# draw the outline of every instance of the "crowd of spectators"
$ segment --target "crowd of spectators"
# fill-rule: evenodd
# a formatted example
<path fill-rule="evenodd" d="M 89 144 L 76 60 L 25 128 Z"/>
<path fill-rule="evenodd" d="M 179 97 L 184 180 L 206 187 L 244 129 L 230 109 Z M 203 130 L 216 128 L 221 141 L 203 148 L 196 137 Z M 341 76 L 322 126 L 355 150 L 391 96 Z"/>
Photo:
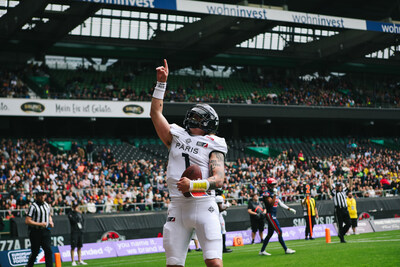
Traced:
<path fill-rule="evenodd" d="M 151 101 L 151 93 L 149 89 L 145 89 L 143 88 L 138 92 L 130 86 L 123 88 L 118 88 L 118 82 L 115 78 L 111 77 L 103 77 L 102 81 L 98 83 L 95 83 L 90 86 L 84 85 L 80 82 L 84 79 L 80 76 L 76 77 L 73 77 L 67 81 L 66 88 L 65 92 L 54 92 L 50 93 L 49 97 L 56 99 L 70 99 L 93 100 L 111 100 L 118 101 L 116 100 L 143 101 Z M 151 88 L 151 83 L 148 87 Z"/>
<path fill-rule="evenodd" d="M 180 85 L 177 88 L 169 86 L 165 98 L 166 101 L 175 102 L 193 102 L 259 104 L 290 105 L 317 106 L 354 107 L 400 107 L 400 95 L 399 91 L 400 83 L 394 82 L 385 82 L 377 89 L 361 89 L 361 87 L 353 85 L 348 79 L 343 78 L 331 77 L 330 79 L 322 78 L 287 80 L 283 82 L 269 83 L 260 87 L 256 81 L 248 81 L 254 85 L 255 90 L 251 92 L 244 89 L 242 93 L 234 94 L 229 94 L 225 97 L 221 96 L 219 92 L 229 92 L 229 87 L 225 87 L 218 83 L 214 83 L 209 77 L 203 77 L 201 78 L 194 78 L 190 84 Z M 149 88 L 142 88 L 138 94 L 130 85 L 126 88 L 118 88 L 118 81 L 112 78 L 104 78 L 102 83 L 95 84 L 90 88 L 86 87 L 82 87 L 73 79 L 69 81 L 67 93 L 63 93 L 63 97 L 83 99 L 114 100 L 145 101 L 151 101 L 152 92 L 154 85 L 149 84 Z M 259 93 L 268 91 L 268 87 L 275 87 L 276 93 Z M 211 94 L 210 91 L 204 92 L 206 88 L 215 90 Z"/>
<path fill-rule="evenodd" d="M 19 73 L 15 72 L 16 71 L 2 70 L 0 68 L 0 97 L 11 98 L 29 98 L 29 96 L 28 92 L 29 92 L 28 88 L 23 82 L 19 76 Z"/>
<path fill-rule="evenodd" d="M 230 88 L 206 76 L 193 78 L 190 84 L 183 84 L 176 87 L 169 86 L 165 97 L 165 101 L 176 102 L 241 103 L 253 104 L 295 105 L 312 106 L 359 107 L 400 107 L 400 81 L 383 79 L 379 81 L 364 83 L 352 79 L 348 77 L 320 77 L 296 78 L 290 79 L 282 77 L 269 78 L 261 75 L 244 80 L 253 86 L 254 91 L 244 90 L 238 94 L 229 93 Z M 150 83 L 146 88 L 135 88 L 135 79 L 140 73 L 127 72 L 122 76 L 115 75 L 111 72 L 107 75 L 100 75 L 102 80 L 88 84 L 84 82 L 85 73 L 96 72 L 93 68 L 85 68 L 79 67 L 73 75 L 63 84 L 59 84 L 57 88 L 50 88 L 49 84 L 44 85 L 41 97 L 56 99 L 116 100 L 141 101 L 151 101 L 152 92 L 154 85 Z M 29 98 L 28 90 L 20 77 L 37 76 L 44 76 L 49 77 L 49 68 L 45 65 L 36 65 L 32 64 L 26 66 L 19 74 L 7 71 L 0 71 L 0 79 L 2 83 L 0 97 L 10 97 Z M 126 84 L 132 83 L 123 88 L 119 87 L 121 79 Z M 226 93 L 222 97 L 220 92 Z M 210 89 L 214 91 L 210 94 Z"/>
<path fill-rule="evenodd" d="M 30 98 L 36 94 L 31 91 L 31 93 L 27 84 L 27 79 L 30 77 L 45 77 L 47 81 L 49 77 L 49 68 L 44 64 L 39 65 L 37 64 L 27 64 L 21 67 L 6 68 L 4 67 L 0 68 L 0 97 L 9 98 Z M 38 85 L 44 96 L 48 95 L 49 91 L 49 84 L 47 83 Z M 35 92 L 39 94 L 39 92 Z"/>
<path fill-rule="evenodd" d="M 225 185 L 224 192 L 228 197 L 248 199 L 252 193 L 256 193 L 260 194 L 263 190 L 265 179 L 267 177 L 275 177 L 278 182 L 278 193 L 282 200 L 287 202 L 298 201 L 304 197 L 306 184 L 310 185 L 312 196 L 319 200 L 331 199 L 329 184 L 329 179 L 332 178 L 336 181 L 340 181 L 349 186 L 349 179 L 353 179 L 353 189 L 357 197 L 373 197 L 383 195 L 385 190 L 390 194 L 398 194 L 400 183 L 400 152 L 386 149 L 378 150 L 367 149 L 358 147 L 353 149 L 350 157 L 346 158 L 340 155 L 322 158 L 314 157 L 308 157 L 301 152 L 296 155 L 291 150 L 282 152 L 280 156 L 274 159 L 261 160 L 252 158 L 240 159 L 236 162 L 228 164 L 228 175 L 229 185 L 236 184 L 243 184 L 247 181 L 248 187 L 229 186 Z"/>
<path fill-rule="evenodd" d="M 0 210 L 7 211 L 6 218 L 21 215 L 20 209 L 26 209 L 34 197 L 32 191 L 36 189 L 48 190 L 47 201 L 54 209 L 54 214 L 64 214 L 74 201 L 82 204 L 85 212 L 93 213 L 101 212 L 155 210 L 166 209 L 169 205 L 170 201 L 166 177 L 166 162 L 159 160 L 148 160 L 140 159 L 127 162 L 117 161 L 110 150 L 102 149 L 96 157 L 90 156 L 90 143 L 83 148 L 74 143 L 70 152 L 57 153 L 46 139 L 38 140 L 19 139 L 15 142 L 3 139 L 0 144 Z M 354 189 L 356 197 L 375 197 L 389 193 L 397 196 L 400 184 L 400 152 L 386 149 L 374 150 L 364 146 L 348 147 L 353 151 L 348 158 L 339 155 L 324 158 L 310 157 L 301 153 L 296 154 L 291 150 L 282 152 L 277 158 L 260 159 L 249 157 L 226 163 L 226 180 L 222 188 L 224 196 L 234 205 L 244 205 L 252 193 L 261 193 L 264 188 L 266 177 L 277 177 L 279 196 L 286 202 L 299 201 L 304 197 L 304 186 L 308 183 L 312 187 L 311 195 L 322 200 L 331 198 L 328 183 L 329 178 L 346 183 L 354 178 Z"/>

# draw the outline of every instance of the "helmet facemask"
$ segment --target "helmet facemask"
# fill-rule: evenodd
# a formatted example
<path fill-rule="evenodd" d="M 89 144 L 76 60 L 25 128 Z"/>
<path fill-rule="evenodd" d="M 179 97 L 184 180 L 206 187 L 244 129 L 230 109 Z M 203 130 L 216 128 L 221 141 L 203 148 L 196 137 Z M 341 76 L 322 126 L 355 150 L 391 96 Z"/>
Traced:
<path fill-rule="evenodd" d="M 205 131 L 207 134 L 216 133 L 218 128 L 219 123 L 219 119 L 217 114 L 213 108 L 207 104 L 198 104 L 188 110 L 183 123 L 187 131 L 190 132 L 189 128 L 199 128 Z"/>

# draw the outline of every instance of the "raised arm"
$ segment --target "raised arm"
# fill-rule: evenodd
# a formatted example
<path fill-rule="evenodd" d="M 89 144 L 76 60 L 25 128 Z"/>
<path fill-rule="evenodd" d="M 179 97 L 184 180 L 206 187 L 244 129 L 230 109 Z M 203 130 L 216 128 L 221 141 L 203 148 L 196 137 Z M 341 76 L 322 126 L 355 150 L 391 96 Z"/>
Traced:
<path fill-rule="evenodd" d="M 328 182 L 329 180 L 329 187 L 332 191 L 333 187 L 333 183 L 332 178 L 330 175 Z"/>
<path fill-rule="evenodd" d="M 170 126 L 167 120 L 162 113 L 163 109 L 163 100 L 166 88 L 169 71 L 167 61 L 168 60 L 164 59 L 164 66 L 159 66 L 161 67 L 156 68 L 157 72 L 157 84 L 154 90 L 153 96 L 151 104 L 151 109 L 150 114 L 153 124 L 158 135 L 162 142 L 168 147 L 169 149 L 172 141 L 172 136 L 170 132 Z"/>
<path fill-rule="evenodd" d="M 353 178 L 351 177 L 349 177 L 349 191 L 351 192 L 353 189 Z"/>

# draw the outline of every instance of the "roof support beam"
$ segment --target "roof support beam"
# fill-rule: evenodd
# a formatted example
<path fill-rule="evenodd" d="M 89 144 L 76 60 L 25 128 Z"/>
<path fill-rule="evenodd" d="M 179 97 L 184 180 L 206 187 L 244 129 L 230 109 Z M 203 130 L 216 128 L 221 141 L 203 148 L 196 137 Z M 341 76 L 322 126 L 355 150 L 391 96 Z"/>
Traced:
<path fill-rule="evenodd" d="M 395 44 L 397 40 L 395 35 L 377 32 L 372 32 L 352 30 L 348 30 L 338 34 L 307 43 L 293 44 L 285 48 L 284 52 L 302 59 L 298 67 L 303 69 L 308 66 L 314 66 L 331 64 L 348 62 L 358 58 L 362 58 L 366 55 L 372 52 L 389 47 L 391 44 Z"/>
<path fill-rule="evenodd" d="M 70 8 L 64 11 L 64 16 L 62 16 L 62 19 L 51 19 L 48 23 L 40 25 L 40 27 L 37 27 L 36 32 L 41 35 L 47 36 L 46 40 L 44 40 L 39 44 L 42 51 L 47 49 L 53 45 L 53 44 L 67 35 L 71 31 L 76 27 L 83 23 L 87 18 L 92 16 L 102 7 L 98 4 L 77 2 L 71 1 Z"/>
<path fill-rule="evenodd" d="M 33 1 L 20 1 L 18 5 L 8 10 L 7 13 L 0 18 L 0 25 L 1 39 L 9 39 L 15 33 L 23 27 L 26 23 L 30 22 L 33 16 L 36 12 L 43 11 L 47 5 L 49 1 L 47 0 L 35 0 Z"/>

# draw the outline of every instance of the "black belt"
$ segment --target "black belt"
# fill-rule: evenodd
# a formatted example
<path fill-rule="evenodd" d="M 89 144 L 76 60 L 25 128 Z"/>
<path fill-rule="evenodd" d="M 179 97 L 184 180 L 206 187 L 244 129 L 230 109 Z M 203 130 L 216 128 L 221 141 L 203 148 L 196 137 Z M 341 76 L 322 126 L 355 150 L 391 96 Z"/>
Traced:
<path fill-rule="evenodd" d="M 29 229 L 32 230 L 45 230 L 46 228 L 41 227 L 37 226 L 29 226 Z"/>

